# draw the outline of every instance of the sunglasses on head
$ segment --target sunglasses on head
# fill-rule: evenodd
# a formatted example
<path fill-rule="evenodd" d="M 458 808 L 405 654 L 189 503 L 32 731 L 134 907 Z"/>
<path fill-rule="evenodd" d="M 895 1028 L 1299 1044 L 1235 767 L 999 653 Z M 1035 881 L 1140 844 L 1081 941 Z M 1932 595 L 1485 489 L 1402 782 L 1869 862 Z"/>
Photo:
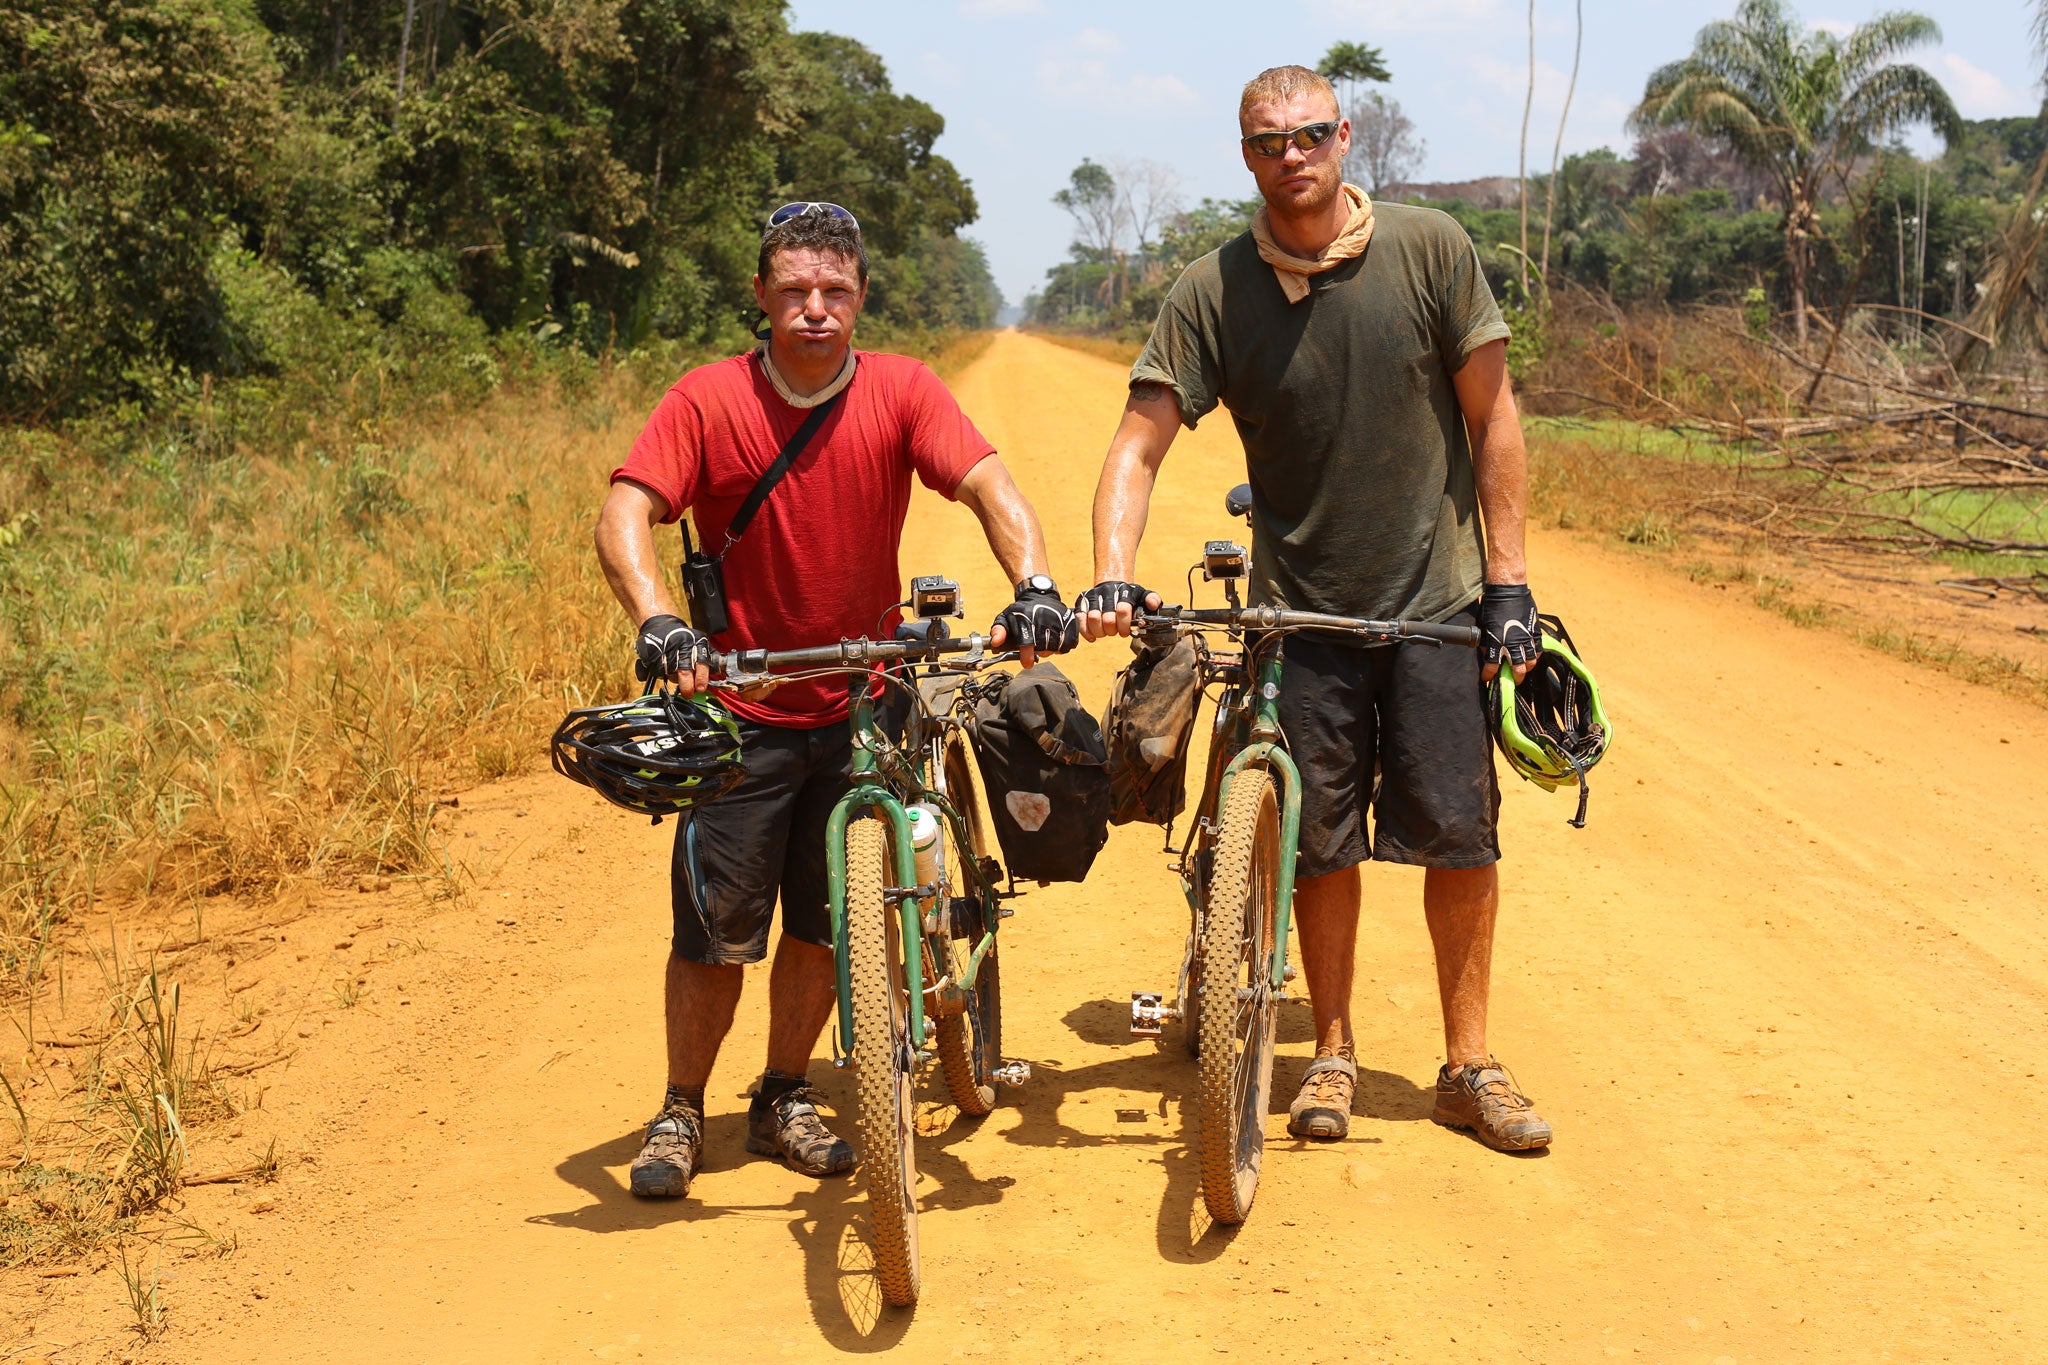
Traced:
<path fill-rule="evenodd" d="M 1289 141 L 1305 153 L 1313 150 L 1330 138 L 1339 125 L 1337 120 L 1312 122 L 1290 130 L 1254 133 L 1240 139 L 1243 144 L 1261 157 L 1276 158 L 1283 156 Z"/>
<path fill-rule="evenodd" d="M 819 201 L 799 201 L 786 204 L 774 211 L 768 218 L 767 226 L 771 229 L 806 214 L 815 213 L 844 220 L 858 230 L 859 222 L 850 211 L 837 204 Z"/>

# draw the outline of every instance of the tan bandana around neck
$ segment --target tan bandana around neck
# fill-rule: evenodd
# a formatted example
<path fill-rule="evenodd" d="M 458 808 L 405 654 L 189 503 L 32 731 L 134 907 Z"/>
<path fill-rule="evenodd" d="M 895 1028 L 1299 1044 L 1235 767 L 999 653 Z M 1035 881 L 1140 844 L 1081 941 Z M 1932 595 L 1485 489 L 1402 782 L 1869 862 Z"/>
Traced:
<path fill-rule="evenodd" d="M 852 382 L 856 368 L 856 358 L 853 349 L 849 347 L 843 367 L 837 376 L 820 390 L 807 396 L 797 396 L 780 375 L 772 360 L 769 345 L 765 343 L 757 349 L 765 372 L 779 396 L 790 405 L 801 410 L 817 407 L 843 390 Z"/>
<path fill-rule="evenodd" d="M 1351 206 L 1351 215 L 1339 235 L 1315 258 L 1307 258 L 1290 254 L 1276 243 L 1271 233 L 1269 209 L 1262 206 L 1253 217 L 1251 232 L 1261 258 L 1272 267 L 1289 303 L 1298 303 L 1310 293 L 1309 276 L 1332 268 L 1344 261 L 1363 254 L 1372 236 L 1374 222 L 1372 202 L 1362 189 L 1346 182 L 1341 188 Z"/>

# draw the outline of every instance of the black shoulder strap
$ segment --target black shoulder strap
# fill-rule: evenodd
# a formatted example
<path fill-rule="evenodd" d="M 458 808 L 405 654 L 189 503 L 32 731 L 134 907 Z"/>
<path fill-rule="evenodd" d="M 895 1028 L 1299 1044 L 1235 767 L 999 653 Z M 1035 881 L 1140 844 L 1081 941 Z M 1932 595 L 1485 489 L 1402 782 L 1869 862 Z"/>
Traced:
<path fill-rule="evenodd" d="M 826 419 L 839 403 L 847 390 L 841 390 L 811 410 L 749 493 L 727 529 L 725 544 L 719 555 L 720 559 L 731 550 L 766 500 L 813 438 Z"/>

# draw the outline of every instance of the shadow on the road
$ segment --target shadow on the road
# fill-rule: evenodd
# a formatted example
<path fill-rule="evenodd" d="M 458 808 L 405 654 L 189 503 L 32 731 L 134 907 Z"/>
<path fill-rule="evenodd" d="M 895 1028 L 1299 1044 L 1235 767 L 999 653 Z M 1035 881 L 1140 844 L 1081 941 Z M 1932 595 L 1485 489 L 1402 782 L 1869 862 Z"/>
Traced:
<path fill-rule="evenodd" d="M 865 1194 L 859 1175 L 823 1179 L 798 1191 L 784 1204 L 752 1205 L 707 1203 L 695 1194 L 674 1200 L 635 1199 L 613 1171 L 630 1162 L 642 1143 L 642 1130 L 636 1129 L 563 1159 L 555 1169 L 564 1182 L 588 1194 L 594 1202 L 570 1211 L 530 1215 L 529 1224 L 598 1233 L 643 1230 L 671 1224 L 694 1224 L 726 1217 L 785 1219 L 793 1239 L 803 1253 L 806 1298 L 821 1336 L 834 1348 L 851 1354 L 892 1349 L 908 1330 L 916 1310 L 885 1306 L 862 1216 Z M 981 1180 L 950 1148 L 973 1132 L 977 1124 L 942 1102 L 927 1100 L 919 1105 L 915 1153 L 920 1175 L 920 1212 L 953 1211 L 999 1202 L 1014 1182 L 1007 1176 Z M 746 1115 L 742 1112 L 712 1115 L 705 1120 L 704 1174 L 757 1158 L 742 1155 Z M 850 1131 L 852 1118 L 848 1116 L 832 1123 L 836 1131 Z M 838 1085 L 820 1086 L 828 1103 Z"/>

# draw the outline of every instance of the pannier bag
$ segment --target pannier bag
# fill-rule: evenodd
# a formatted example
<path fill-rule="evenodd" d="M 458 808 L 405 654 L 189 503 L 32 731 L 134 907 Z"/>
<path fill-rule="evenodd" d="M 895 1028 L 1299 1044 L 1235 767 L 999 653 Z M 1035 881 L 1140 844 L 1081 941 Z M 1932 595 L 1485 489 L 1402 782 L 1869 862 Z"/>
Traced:
<path fill-rule="evenodd" d="M 1111 785 L 1110 820 L 1118 826 L 1142 820 L 1166 826 L 1184 809 L 1188 751 L 1201 692 L 1200 654 L 1194 637 L 1185 635 L 1169 646 L 1149 647 L 1133 642 L 1137 658 L 1117 675 L 1103 723 Z"/>
<path fill-rule="evenodd" d="M 1084 878 L 1106 838 L 1110 796 L 1107 756 L 1099 724 L 1080 702 L 1074 685 L 1050 662 L 1042 662 L 982 691 L 975 705 L 972 728 L 975 751 L 1004 862 L 1014 879 L 1077 882 Z"/>

